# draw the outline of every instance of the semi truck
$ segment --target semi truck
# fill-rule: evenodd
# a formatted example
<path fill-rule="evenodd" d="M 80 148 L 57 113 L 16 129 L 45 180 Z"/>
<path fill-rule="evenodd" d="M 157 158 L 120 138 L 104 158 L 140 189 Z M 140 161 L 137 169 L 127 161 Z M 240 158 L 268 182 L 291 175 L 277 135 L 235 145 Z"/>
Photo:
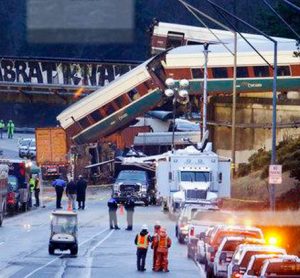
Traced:
<path fill-rule="evenodd" d="M 230 197 L 230 189 L 231 185 L 230 180 L 230 166 L 231 162 L 229 158 L 222 157 L 212 151 L 212 147 L 211 143 L 207 143 L 205 148 L 197 148 L 191 145 L 184 149 L 169 152 L 167 159 L 159 160 L 157 162 L 156 173 L 156 183 L 158 194 L 162 199 L 166 209 L 175 211 L 180 208 L 186 203 L 200 203 L 207 204 L 216 203 L 219 197 Z"/>
<path fill-rule="evenodd" d="M 69 165 L 67 156 L 68 150 L 68 146 L 66 134 L 62 128 L 58 127 L 51 127 L 47 128 L 36 128 L 35 132 L 36 144 L 36 161 L 38 166 L 41 167 L 42 176 L 43 180 L 49 180 L 54 179 L 60 176 L 65 178 L 68 172 L 68 167 Z"/>

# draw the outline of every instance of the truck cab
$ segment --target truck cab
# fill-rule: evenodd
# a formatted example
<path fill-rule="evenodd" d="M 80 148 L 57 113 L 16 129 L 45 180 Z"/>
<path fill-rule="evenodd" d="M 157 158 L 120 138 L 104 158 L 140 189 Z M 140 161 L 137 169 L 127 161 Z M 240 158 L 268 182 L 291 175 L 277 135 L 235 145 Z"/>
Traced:
<path fill-rule="evenodd" d="M 115 182 L 113 186 L 113 196 L 119 204 L 125 202 L 128 197 L 132 197 L 136 203 L 141 202 L 147 206 L 150 201 L 150 196 L 149 192 L 150 186 L 150 180 L 148 175 L 146 171 L 138 170 L 123 170 L 119 172 L 119 173 Z"/>
<path fill-rule="evenodd" d="M 212 174 L 211 170 L 207 167 L 203 166 L 204 167 L 194 166 L 184 166 L 178 170 L 178 182 L 180 190 L 173 194 L 173 206 L 174 210 L 182 206 L 185 202 L 200 202 L 204 200 L 209 201 L 217 198 L 218 197 L 216 193 L 210 191 L 212 179 Z"/>

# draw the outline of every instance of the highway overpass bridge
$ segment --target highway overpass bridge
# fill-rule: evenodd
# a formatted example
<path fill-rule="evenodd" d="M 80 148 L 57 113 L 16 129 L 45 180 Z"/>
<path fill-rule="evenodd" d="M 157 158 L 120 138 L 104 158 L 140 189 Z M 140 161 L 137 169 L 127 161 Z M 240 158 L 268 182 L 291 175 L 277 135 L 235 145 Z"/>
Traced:
<path fill-rule="evenodd" d="M 102 61 L 78 59 L 51 58 L 11 57 L 2 57 L 0 63 L 0 91 L 1 95 L 0 110 L 0 118 L 6 121 L 10 119 L 14 120 L 17 126 L 28 127 L 54 125 L 56 124 L 56 116 L 69 105 L 75 101 L 100 88 L 142 63 L 138 61 Z"/>
<path fill-rule="evenodd" d="M 28 58 L 6 57 L 2 57 L 0 64 L 0 87 L 1 93 L 11 93 L 20 94 L 29 97 L 36 95 L 52 95 L 63 99 L 84 96 L 102 87 L 132 69 L 142 62 L 134 61 L 101 61 L 77 59 Z"/>

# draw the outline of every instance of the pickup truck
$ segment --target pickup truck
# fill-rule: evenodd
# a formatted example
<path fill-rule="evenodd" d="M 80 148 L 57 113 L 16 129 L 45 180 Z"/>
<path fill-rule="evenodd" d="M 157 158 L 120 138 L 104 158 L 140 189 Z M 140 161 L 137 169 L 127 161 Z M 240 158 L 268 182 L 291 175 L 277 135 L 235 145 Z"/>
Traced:
<path fill-rule="evenodd" d="M 123 170 L 120 171 L 114 184 L 112 193 L 117 202 L 121 203 L 125 202 L 128 197 L 133 197 L 136 203 L 142 202 L 147 207 L 151 200 L 150 188 L 151 190 L 151 181 L 146 171 L 138 170 Z"/>
<path fill-rule="evenodd" d="M 263 264 L 261 270 L 261 272 L 259 277 L 276 278 L 299 278 L 300 276 L 300 260 L 299 258 L 295 256 L 286 255 L 279 258 L 275 258 L 266 260 Z"/>
<path fill-rule="evenodd" d="M 204 213 L 199 212 L 194 218 L 191 222 L 189 226 L 188 243 L 188 253 L 190 248 L 191 252 L 190 257 L 202 263 L 205 263 L 205 259 L 206 247 L 210 236 L 215 233 L 215 230 L 220 228 L 228 223 L 228 221 L 233 221 L 235 217 L 233 213 L 225 211 L 221 211 L 213 205 L 212 209 L 209 209 Z"/>
<path fill-rule="evenodd" d="M 186 204 L 181 211 L 175 227 L 175 233 L 179 243 L 184 244 L 188 236 L 189 229 L 189 225 L 195 220 L 197 220 L 197 218 L 201 213 L 206 212 L 208 211 L 208 207 L 206 207 L 200 204 Z"/>
<path fill-rule="evenodd" d="M 218 228 L 225 224 L 228 219 L 233 215 L 229 212 L 220 211 L 217 207 L 213 206 L 209 206 L 201 210 L 197 211 L 194 216 L 190 223 L 188 228 L 189 230 L 187 238 L 188 257 L 195 260 L 199 258 L 199 245 L 205 247 L 207 241 L 204 237 L 207 230 L 213 227 L 212 234 Z"/>
<path fill-rule="evenodd" d="M 224 237 L 215 255 L 213 266 L 213 269 L 214 277 L 227 277 L 227 268 L 232 259 L 232 257 L 237 247 L 242 244 L 265 244 L 265 240 L 261 239 L 250 238 L 241 236 L 236 236 L 238 237 Z"/>
<path fill-rule="evenodd" d="M 260 276 L 260 271 L 263 264 L 265 260 L 275 258 L 281 257 L 284 255 L 265 254 L 261 254 L 257 255 L 254 255 L 252 256 L 248 265 L 245 273 L 243 277 L 246 278 L 255 278 Z"/>
<path fill-rule="evenodd" d="M 286 255 L 287 254 L 285 249 L 272 246 L 264 245 L 256 245 L 242 244 L 237 247 L 237 248 L 233 256 L 232 260 L 228 266 L 227 275 L 228 278 L 235 277 L 241 277 L 245 274 L 246 270 L 251 258 L 253 255 L 264 254 Z"/>
<path fill-rule="evenodd" d="M 216 255 L 216 253 L 223 239 L 223 238 L 231 236 L 237 236 L 253 238 L 259 239 L 263 239 L 264 237 L 262 232 L 261 229 L 254 227 L 232 226 L 224 226 L 217 230 L 211 237 L 209 242 L 207 243 L 205 256 L 207 276 L 209 277 L 213 277 L 214 264 L 214 260 Z"/>

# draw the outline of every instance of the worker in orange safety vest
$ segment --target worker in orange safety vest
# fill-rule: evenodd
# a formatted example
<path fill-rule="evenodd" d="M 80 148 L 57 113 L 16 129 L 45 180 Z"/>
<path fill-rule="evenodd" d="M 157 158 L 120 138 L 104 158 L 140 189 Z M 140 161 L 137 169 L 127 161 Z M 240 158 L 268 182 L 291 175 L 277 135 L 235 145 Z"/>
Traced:
<path fill-rule="evenodd" d="M 156 259 L 154 271 L 159 272 L 157 271 L 169 272 L 168 265 L 168 250 L 171 246 L 172 243 L 171 240 L 167 234 L 165 228 L 160 228 L 159 234 L 157 238 L 155 238 L 154 243 L 154 247 L 157 248 L 156 251 Z"/>
<path fill-rule="evenodd" d="M 152 270 L 156 269 L 155 268 L 156 257 L 157 247 L 154 246 L 154 242 L 157 241 L 157 237 L 159 236 L 159 233 L 161 226 L 158 220 L 155 224 L 154 229 L 154 235 L 152 236 L 152 240 L 151 249 L 153 249 L 153 265 Z"/>
<path fill-rule="evenodd" d="M 152 240 L 152 239 L 148 232 L 148 228 L 147 225 L 143 225 L 139 234 L 137 234 L 135 239 L 135 243 L 137 246 L 137 254 L 136 252 L 137 258 L 137 270 L 140 271 L 146 271 L 145 265 L 147 252 L 149 244 Z"/>

